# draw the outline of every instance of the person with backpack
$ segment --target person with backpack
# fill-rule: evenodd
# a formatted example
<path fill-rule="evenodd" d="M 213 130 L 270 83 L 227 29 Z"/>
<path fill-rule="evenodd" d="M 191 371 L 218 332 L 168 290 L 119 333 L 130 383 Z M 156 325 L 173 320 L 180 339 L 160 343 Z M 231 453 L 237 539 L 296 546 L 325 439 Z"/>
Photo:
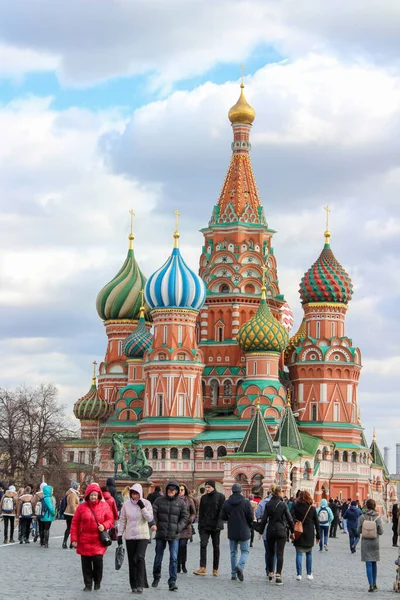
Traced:
<path fill-rule="evenodd" d="M 352 501 L 349 508 L 344 515 L 344 517 L 347 521 L 347 525 L 349 536 L 349 540 L 351 553 L 356 553 L 356 547 L 360 539 L 358 532 L 358 520 L 362 513 L 362 512 L 358 506 L 358 501 Z"/>
<path fill-rule="evenodd" d="M 56 513 L 55 508 L 55 499 L 52 494 L 53 494 L 53 488 L 49 485 L 45 484 L 43 488 L 43 497 L 39 502 L 41 506 L 41 513 L 40 518 L 41 532 L 40 545 L 46 548 L 50 547 L 49 546 L 49 537 L 50 529 L 51 525 L 55 518 Z M 36 515 L 39 513 L 36 511 Z"/>
<path fill-rule="evenodd" d="M 308 491 L 301 491 L 299 496 L 292 508 L 292 515 L 294 520 L 302 523 L 302 533 L 295 533 L 295 537 L 293 544 L 296 550 L 296 563 L 297 581 L 301 581 L 302 577 L 302 570 L 303 554 L 306 554 L 306 562 L 307 580 L 314 580 L 312 570 L 312 551 L 314 544 L 314 529 L 317 542 L 320 540 L 320 525 L 315 507 L 313 505 L 313 500 Z"/>
<path fill-rule="evenodd" d="M 70 530 L 73 517 L 79 504 L 79 482 L 72 482 L 71 488 L 67 491 L 65 496 L 60 504 L 60 512 L 64 515 L 66 523 L 66 527 L 63 540 L 62 547 L 63 549 L 67 549 L 67 544 L 68 538 L 70 534 Z M 72 548 L 72 545 L 69 547 Z M 62 506 L 64 503 L 64 507 Z"/>
<path fill-rule="evenodd" d="M 41 523 L 41 518 L 43 510 L 43 506 L 41 502 L 43 495 L 43 489 L 46 483 L 42 482 L 38 487 L 36 492 L 33 495 L 32 502 L 34 519 L 33 517 L 32 528 L 33 541 L 36 542 L 39 536 L 40 540 L 40 545 L 43 546 L 44 542 L 43 527 Z"/>
<path fill-rule="evenodd" d="M 15 543 L 14 538 L 14 533 L 15 519 L 17 512 L 17 508 L 18 496 L 14 485 L 10 485 L 8 489 L 4 494 L 1 503 L 1 515 L 3 519 L 4 527 L 4 539 L 3 543 L 5 544 L 9 542 L 11 543 Z M 8 540 L 8 529 L 10 532 L 10 537 Z"/>
<path fill-rule="evenodd" d="M 376 509 L 376 502 L 372 499 L 368 499 L 366 503 L 366 512 L 361 515 L 358 520 L 358 535 L 361 535 L 361 561 L 366 563 L 366 571 L 369 584 L 368 592 L 373 592 L 377 590 L 377 563 L 380 559 L 379 544 L 379 536 L 383 534 L 383 526 L 382 521 Z"/>
<path fill-rule="evenodd" d="M 289 528 L 291 533 L 291 538 L 294 539 L 294 524 L 293 519 L 287 505 L 283 500 L 282 495 L 282 487 L 276 486 L 273 490 L 271 499 L 265 506 L 264 514 L 258 527 L 258 531 L 262 533 L 267 525 L 268 564 L 269 568 L 268 578 L 270 582 L 274 579 L 274 553 L 276 553 L 276 562 L 275 583 L 278 585 L 284 585 L 281 577 L 283 565 L 284 553 L 287 537 L 287 528 Z"/>
<path fill-rule="evenodd" d="M 320 506 L 317 510 L 317 517 L 319 522 L 320 530 L 320 534 L 319 547 L 320 551 L 328 551 L 328 542 L 330 525 L 334 519 L 333 513 L 329 507 L 326 499 L 321 499 Z"/>
<path fill-rule="evenodd" d="M 20 521 L 21 532 L 20 533 L 20 544 L 25 543 L 27 544 L 31 542 L 29 539 L 31 526 L 33 515 L 33 506 L 32 502 L 33 498 L 31 491 L 31 487 L 27 486 L 18 500 L 18 504 L 17 515 Z"/>

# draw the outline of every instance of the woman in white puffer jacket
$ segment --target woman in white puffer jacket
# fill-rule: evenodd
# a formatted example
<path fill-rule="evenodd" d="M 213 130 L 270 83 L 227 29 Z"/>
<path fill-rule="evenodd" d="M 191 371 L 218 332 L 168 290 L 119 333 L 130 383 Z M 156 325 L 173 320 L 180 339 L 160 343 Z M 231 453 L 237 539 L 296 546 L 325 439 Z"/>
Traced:
<path fill-rule="evenodd" d="M 118 544 L 122 545 L 122 536 L 125 537 L 129 566 L 129 575 L 130 585 L 133 593 L 142 593 L 144 588 L 148 588 L 145 560 L 145 556 L 150 536 L 149 527 L 148 523 L 153 521 L 153 510 L 150 502 L 143 498 L 143 490 L 141 485 L 136 483 L 129 488 L 130 499 L 123 503 L 120 516 L 118 536 Z"/>

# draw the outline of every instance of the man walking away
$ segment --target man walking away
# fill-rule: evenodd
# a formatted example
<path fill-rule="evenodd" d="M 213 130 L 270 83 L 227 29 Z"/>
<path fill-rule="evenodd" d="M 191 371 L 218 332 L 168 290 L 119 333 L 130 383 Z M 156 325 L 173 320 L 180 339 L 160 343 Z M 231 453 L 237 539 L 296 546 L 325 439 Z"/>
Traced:
<path fill-rule="evenodd" d="M 317 510 L 317 517 L 319 522 L 320 528 L 320 538 L 319 543 L 320 551 L 328 551 L 328 541 L 330 524 L 333 522 L 333 513 L 329 507 L 326 499 L 322 499 L 320 505 L 320 506 Z"/>
<path fill-rule="evenodd" d="M 330 530 L 329 535 L 330 538 L 336 538 L 337 536 L 337 530 L 339 519 L 339 509 L 337 503 L 332 499 L 334 498 L 330 498 L 329 503 L 328 505 L 333 515 L 333 520 L 330 526 Z"/>
<path fill-rule="evenodd" d="M 341 507 L 341 512 L 343 528 L 343 533 L 347 534 L 348 532 L 347 521 L 344 517 L 344 515 L 348 509 L 351 503 L 351 498 L 350 498 L 346 500 L 348 501 L 344 501 Z"/>
<path fill-rule="evenodd" d="M 264 515 L 266 505 L 272 497 L 273 491 L 276 487 L 275 484 L 272 484 L 271 489 L 266 497 L 262 499 L 258 506 L 256 510 L 256 516 L 257 520 L 261 520 Z M 265 527 L 262 537 L 264 545 L 265 555 L 265 565 L 266 575 L 268 576 L 269 572 L 268 553 L 268 546 L 266 538 L 267 532 L 267 527 Z M 274 568 L 276 566 L 274 563 Z"/>
<path fill-rule="evenodd" d="M 243 497 L 242 492 L 242 487 L 238 482 L 232 485 L 232 495 L 224 503 L 221 510 L 221 519 L 228 522 L 228 537 L 230 546 L 231 566 L 231 580 L 244 581 L 244 569 L 249 553 L 249 543 L 254 515 L 254 511 L 249 500 Z M 239 545 L 241 554 L 239 562 L 237 561 L 238 547 Z"/>
<path fill-rule="evenodd" d="M 362 513 L 361 509 L 359 509 L 357 501 L 352 501 L 350 506 L 343 516 L 344 519 L 346 519 L 349 536 L 349 540 L 351 553 L 356 553 L 356 547 L 361 537 L 358 534 L 358 520 Z"/>
<path fill-rule="evenodd" d="M 157 528 L 155 537 L 156 541 L 156 551 L 153 569 L 153 580 L 152 587 L 156 588 L 160 582 L 162 562 L 165 549 L 168 541 L 170 555 L 169 570 L 169 580 L 168 578 L 169 591 L 175 591 L 179 589 L 176 584 L 177 576 L 177 560 L 179 544 L 179 537 L 180 533 L 186 526 L 188 522 L 188 512 L 184 501 L 178 496 L 179 488 L 179 484 L 174 481 L 169 481 L 166 487 L 166 494 L 156 499 L 153 505 L 153 511 L 154 521 Z"/>
<path fill-rule="evenodd" d="M 213 576 L 218 577 L 218 571 L 220 555 L 220 533 L 223 528 L 223 522 L 220 516 L 221 511 L 225 498 L 223 494 L 215 490 L 215 480 L 207 480 L 205 484 L 205 494 L 201 497 L 199 509 L 199 523 L 200 545 L 200 568 L 192 573 L 202 576 L 207 575 L 206 567 L 207 559 L 207 547 L 210 536 L 212 541 L 213 549 Z"/>

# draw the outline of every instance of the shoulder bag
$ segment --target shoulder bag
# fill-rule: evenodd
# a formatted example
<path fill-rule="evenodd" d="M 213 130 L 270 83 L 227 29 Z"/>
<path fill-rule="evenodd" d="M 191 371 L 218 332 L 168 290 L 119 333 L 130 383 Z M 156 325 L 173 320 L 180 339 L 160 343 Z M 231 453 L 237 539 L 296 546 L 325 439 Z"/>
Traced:
<path fill-rule="evenodd" d="M 296 541 L 300 538 L 303 533 L 303 524 L 310 510 L 312 505 L 310 505 L 302 521 L 295 521 L 294 526 L 294 538 Z"/>
<path fill-rule="evenodd" d="M 103 531 L 99 531 L 99 533 L 100 543 L 104 546 L 108 547 L 108 546 L 112 545 L 112 540 L 107 530 L 105 528 Z M 93 515 L 94 518 L 96 522 L 97 526 L 99 526 L 99 523 L 95 514 L 93 510 L 88 503 L 88 506 Z"/>

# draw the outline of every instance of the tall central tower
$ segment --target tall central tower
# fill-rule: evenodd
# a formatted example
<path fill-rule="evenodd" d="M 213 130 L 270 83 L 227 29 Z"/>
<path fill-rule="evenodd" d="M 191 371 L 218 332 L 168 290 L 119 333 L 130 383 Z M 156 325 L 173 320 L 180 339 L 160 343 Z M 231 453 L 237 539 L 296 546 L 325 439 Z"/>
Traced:
<path fill-rule="evenodd" d="M 280 319 L 280 311 L 285 302 L 279 290 L 276 261 L 272 245 L 273 230 L 268 227 L 254 177 L 250 156 L 250 134 L 256 111 L 248 104 L 244 94 L 244 85 L 242 81 L 239 101 L 228 111 L 233 130 L 232 154 L 229 167 L 218 202 L 214 207 L 208 227 L 202 230 L 204 237 L 199 273 L 207 285 L 207 300 L 200 313 L 198 339 L 204 355 L 203 396 L 206 409 L 215 408 L 232 408 L 241 392 L 241 384 L 245 377 L 246 366 L 244 353 L 236 341 L 240 326 L 256 314 L 260 301 L 263 271 L 266 266 L 267 302 L 275 317 Z"/>

